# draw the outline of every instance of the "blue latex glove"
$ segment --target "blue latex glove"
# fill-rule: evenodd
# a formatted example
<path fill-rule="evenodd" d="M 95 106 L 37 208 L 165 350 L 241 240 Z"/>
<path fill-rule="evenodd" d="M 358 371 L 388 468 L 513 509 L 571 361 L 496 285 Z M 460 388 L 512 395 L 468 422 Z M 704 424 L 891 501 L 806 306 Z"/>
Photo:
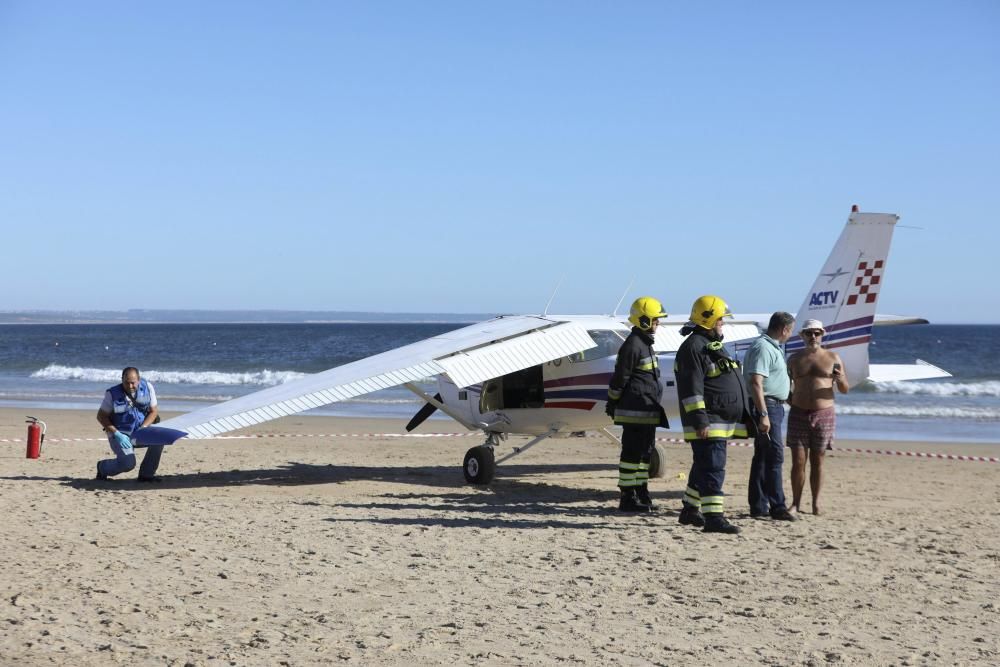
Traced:
<path fill-rule="evenodd" d="M 126 434 L 120 431 L 116 431 L 114 434 L 114 437 L 123 451 L 127 453 L 131 452 L 133 449 L 133 445 L 130 437 Z"/>

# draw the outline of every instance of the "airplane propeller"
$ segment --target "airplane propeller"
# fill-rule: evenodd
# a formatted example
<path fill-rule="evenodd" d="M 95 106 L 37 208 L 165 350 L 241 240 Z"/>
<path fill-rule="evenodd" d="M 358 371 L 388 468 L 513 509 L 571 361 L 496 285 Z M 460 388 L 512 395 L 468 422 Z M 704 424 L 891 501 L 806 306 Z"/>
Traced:
<path fill-rule="evenodd" d="M 405 428 L 408 433 L 421 424 L 437 410 L 437 407 L 431 403 L 425 403 L 408 423 Z M 433 397 L 436 401 L 441 402 L 442 398 L 440 393 L 438 393 Z"/>

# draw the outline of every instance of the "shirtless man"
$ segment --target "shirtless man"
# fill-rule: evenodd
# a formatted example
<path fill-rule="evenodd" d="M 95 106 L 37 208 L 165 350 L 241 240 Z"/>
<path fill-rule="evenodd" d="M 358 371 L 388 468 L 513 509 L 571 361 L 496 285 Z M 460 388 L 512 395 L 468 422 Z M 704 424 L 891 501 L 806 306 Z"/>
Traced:
<path fill-rule="evenodd" d="M 825 330 L 820 320 L 810 319 L 805 322 L 800 333 L 806 347 L 788 358 L 788 368 L 792 383 L 786 442 L 791 449 L 793 458 L 791 480 L 793 497 L 792 508 L 799 513 L 804 484 L 806 461 L 810 461 L 810 483 L 813 515 L 820 515 L 819 497 L 822 483 L 822 468 L 825 452 L 833 443 L 835 428 L 834 385 L 842 393 L 848 393 L 849 385 L 840 356 L 835 352 L 823 349 L 821 343 Z"/>

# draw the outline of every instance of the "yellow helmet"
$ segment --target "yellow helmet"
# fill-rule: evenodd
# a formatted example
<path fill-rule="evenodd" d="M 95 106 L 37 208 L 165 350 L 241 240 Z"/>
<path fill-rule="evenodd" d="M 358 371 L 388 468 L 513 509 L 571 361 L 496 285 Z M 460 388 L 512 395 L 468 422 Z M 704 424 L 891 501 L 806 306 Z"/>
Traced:
<path fill-rule="evenodd" d="M 640 297 L 633 302 L 630 309 L 629 322 L 642 330 L 647 331 L 652 327 L 652 320 L 658 318 L 667 316 L 660 301 L 652 297 Z"/>
<path fill-rule="evenodd" d="M 712 329 L 716 324 L 718 320 L 724 317 L 733 317 L 726 302 L 719 297 L 714 295 L 706 295 L 698 298 L 693 304 L 690 317 L 691 321 L 697 325 L 706 329 Z"/>

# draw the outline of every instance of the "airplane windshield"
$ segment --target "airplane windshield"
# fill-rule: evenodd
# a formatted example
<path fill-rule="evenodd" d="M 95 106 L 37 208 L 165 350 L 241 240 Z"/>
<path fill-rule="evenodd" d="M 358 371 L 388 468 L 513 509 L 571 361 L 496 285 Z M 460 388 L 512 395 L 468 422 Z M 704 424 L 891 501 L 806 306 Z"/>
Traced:
<path fill-rule="evenodd" d="M 612 330 L 588 330 L 588 333 L 598 346 L 570 356 L 574 363 L 591 361 L 616 355 L 624 340 L 623 335 L 616 331 Z"/>

